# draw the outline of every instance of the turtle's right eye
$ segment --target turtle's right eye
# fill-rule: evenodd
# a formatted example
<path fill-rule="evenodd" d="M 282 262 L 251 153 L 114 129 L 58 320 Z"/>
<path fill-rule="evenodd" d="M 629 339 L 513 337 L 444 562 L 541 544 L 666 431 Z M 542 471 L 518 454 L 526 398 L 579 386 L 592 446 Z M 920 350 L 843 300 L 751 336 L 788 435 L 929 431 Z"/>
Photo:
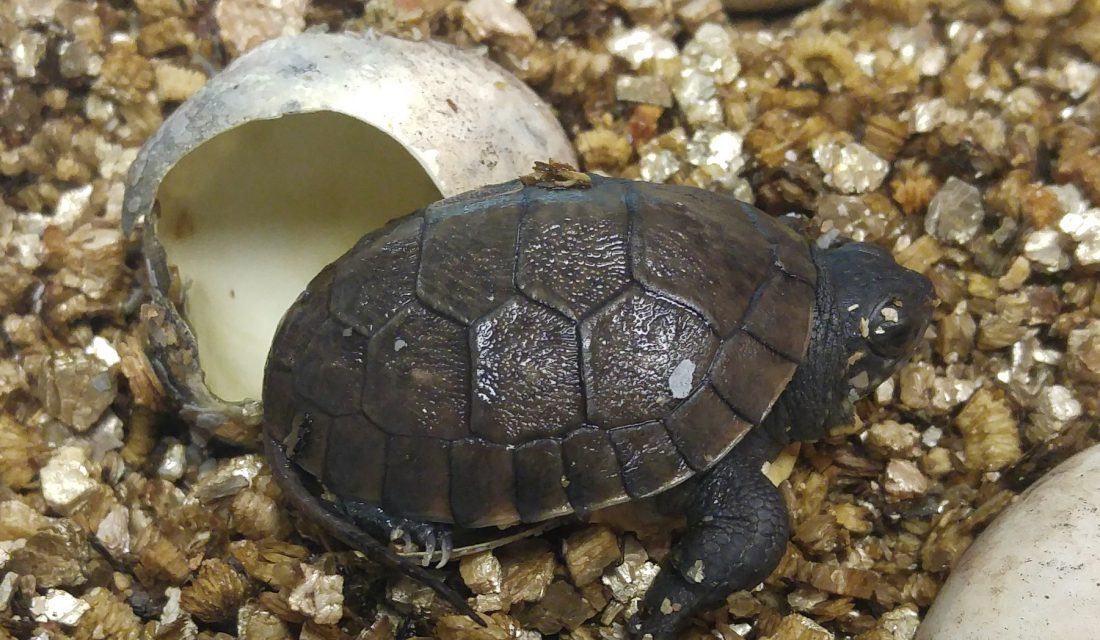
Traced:
<path fill-rule="evenodd" d="M 894 300 L 890 300 L 879 306 L 869 319 L 869 332 L 867 339 L 873 351 L 881 356 L 889 358 L 899 358 L 910 352 L 919 339 L 923 328 L 921 322 L 912 322 L 904 308 Z"/>

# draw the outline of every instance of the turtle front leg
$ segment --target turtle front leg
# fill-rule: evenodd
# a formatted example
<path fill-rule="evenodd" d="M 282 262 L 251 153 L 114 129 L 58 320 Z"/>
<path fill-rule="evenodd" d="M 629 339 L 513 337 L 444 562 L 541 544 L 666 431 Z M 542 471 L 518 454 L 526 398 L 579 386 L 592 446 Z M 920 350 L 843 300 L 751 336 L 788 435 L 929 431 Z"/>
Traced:
<path fill-rule="evenodd" d="M 697 488 L 687 499 L 686 512 L 689 528 L 672 549 L 645 598 L 641 615 L 630 624 L 637 638 L 663 640 L 674 638 L 695 613 L 718 604 L 735 591 L 753 588 L 771 573 L 783 556 L 789 536 L 788 514 L 782 495 L 761 470 L 763 463 L 773 458 L 780 448 L 758 429 L 752 432 L 723 459 L 703 476 Z"/>

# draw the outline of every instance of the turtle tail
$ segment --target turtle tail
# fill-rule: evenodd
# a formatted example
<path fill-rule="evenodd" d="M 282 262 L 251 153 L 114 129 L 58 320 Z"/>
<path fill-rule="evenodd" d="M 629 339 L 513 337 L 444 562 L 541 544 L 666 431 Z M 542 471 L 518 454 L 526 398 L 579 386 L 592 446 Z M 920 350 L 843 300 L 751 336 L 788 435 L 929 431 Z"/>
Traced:
<path fill-rule="evenodd" d="M 299 512 L 345 543 L 365 554 L 367 558 L 386 569 L 401 573 L 433 589 L 437 594 L 458 611 L 484 627 L 486 623 L 456 590 L 446 584 L 438 575 L 399 556 L 389 547 L 355 525 L 331 505 L 311 493 L 302 483 L 282 445 L 274 440 L 265 430 L 263 436 L 265 452 L 274 478 Z"/>

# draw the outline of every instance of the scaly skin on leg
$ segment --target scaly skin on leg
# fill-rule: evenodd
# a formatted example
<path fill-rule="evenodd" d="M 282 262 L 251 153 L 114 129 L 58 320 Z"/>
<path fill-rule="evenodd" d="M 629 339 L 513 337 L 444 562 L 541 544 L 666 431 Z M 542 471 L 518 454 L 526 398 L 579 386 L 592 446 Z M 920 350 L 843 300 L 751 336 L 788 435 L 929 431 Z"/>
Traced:
<path fill-rule="evenodd" d="M 375 535 L 392 541 L 403 540 L 408 548 L 414 542 L 426 552 L 422 565 L 429 566 L 436 552 L 440 552 L 440 560 L 435 568 L 441 568 L 448 563 L 453 546 L 451 526 L 444 524 L 415 521 L 387 514 L 381 507 L 360 501 L 348 499 L 339 499 L 342 509 L 356 525 Z"/>
<path fill-rule="evenodd" d="M 300 472 L 289 459 L 282 444 L 277 442 L 265 432 L 263 439 L 272 474 L 285 495 L 301 514 L 350 546 L 361 551 L 370 559 L 385 568 L 401 573 L 430 587 L 454 608 L 482 626 L 487 625 L 459 593 L 450 587 L 437 575 L 396 555 L 387 545 L 371 536 L 348 516 L 308 491 L 301 481 Z"/>
<path fill-rule="evenodd" d="M 782 558 L 789 536 L 788 513 L 781 494 L 761 471 L 762 464 L 774 457 L 779 448 L 759 429 L 752 433 L 704 476 L 687 504 L 688 531 L 675 545 L 646 596 L 641 616 L 631 625 L 636 637 L 657 640 L 670 640 L 685 627 L 694 614 L 718 604 L 734 591 L 753 588 L 769 575 Z"/>

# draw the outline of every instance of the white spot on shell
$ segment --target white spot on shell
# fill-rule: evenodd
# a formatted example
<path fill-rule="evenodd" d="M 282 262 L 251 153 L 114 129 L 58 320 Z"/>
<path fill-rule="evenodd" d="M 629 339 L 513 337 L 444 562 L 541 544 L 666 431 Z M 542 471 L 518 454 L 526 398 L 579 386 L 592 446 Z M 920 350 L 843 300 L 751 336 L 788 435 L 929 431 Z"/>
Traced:
<path fill-rule="evenodd" d="M 675 368 L 669 378 L 668 382 L 673 398 L 680 399 L 686 398 L 690 393 L 692 388 L 692 381 L 696 366 L 694 362 L 688 358 L 680 362 Z"/>
<path fill-rule="evenodd" d="M 398 352 L 407 346 L 407 342 L 400 338 L 397 338 L 394 343 L 394 352 Z"/>

